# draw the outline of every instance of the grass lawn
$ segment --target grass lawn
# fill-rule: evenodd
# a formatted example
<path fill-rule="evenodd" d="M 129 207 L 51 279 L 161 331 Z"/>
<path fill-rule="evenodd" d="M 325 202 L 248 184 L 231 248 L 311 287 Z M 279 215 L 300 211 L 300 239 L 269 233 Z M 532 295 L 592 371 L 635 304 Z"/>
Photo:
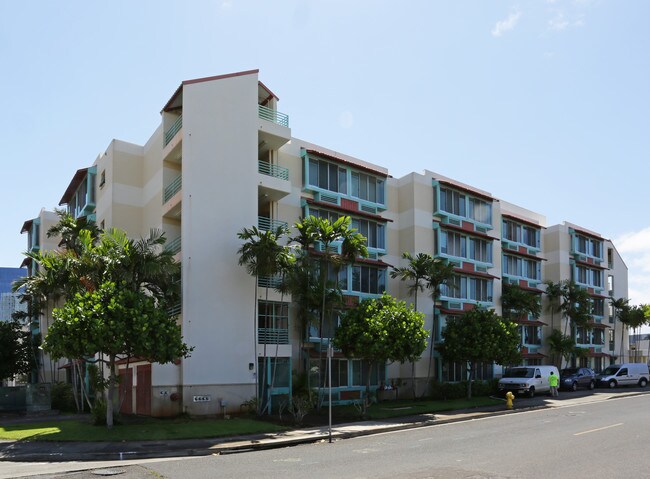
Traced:
<path fill-rule="evenodd" d="M 165 419 L 143 418 L 128 424 L 117 424 L 111 430 L 101 426 L 93 426 L 91 418 L 87 420 L 66 420 L 16 424 L 0 426 L 0 439 L 10 440 L 57 441 L 118 441 L 163 440 L 201 438 L 279 432 L 288 429 L 268 422 L 244 418 L 235 418 L 227 420 L 204 419 L 200 420 L 184 419 Z"/>
<path fill-rule="evenodd" d="M 238 417 L 226 420 L 220 419 L 199 419 L 177 418 L 173 419 L 137 418 L 128 418 L 121 424 L 117 424 L 110 430 L 105 427 L 92 425 L 92 417 L 82 419 L 45 421 L 38 423 L 25 423 L 6 425 L 0 425 L 0 440 L 59 441 L 122 441 L 192 439 L 280 432 L 289 429 L 289 425 L 279 425 L 271 422 L 244 417 Z M 425 414 L 499 404 L 504 404 L 500 400 L 487 397 L 477 397 L 472 399 L 440 400 L 409 400 L 385 401 L 371 405 L 368 411 L 368 419 L 382 419 Z M 333 419 L 335 423 L 360 421 L 360 412 L 354 405 L 333 407 Z M 325 406 L 321 411 L 310 415 L 313 420 L 306 423 L 322 424 L 328 413 Z"/>
<path fill-rule="evenodd" d="M 409 400 L 385 401 L 370 405 L 368 412 L 368 419 L 381 419 L 424 414 L 430 414 L 438 412 L 472 408 L 482 406 L 496 405 L 503 404 L 501 400 L 488 397 L 476 397 L 469 400 L 465 399 L 443 400 Z M 341 406 L 333 409 L 333 414 L 341 418 L 358 419 L 360 413 L 355 406 Z"/>

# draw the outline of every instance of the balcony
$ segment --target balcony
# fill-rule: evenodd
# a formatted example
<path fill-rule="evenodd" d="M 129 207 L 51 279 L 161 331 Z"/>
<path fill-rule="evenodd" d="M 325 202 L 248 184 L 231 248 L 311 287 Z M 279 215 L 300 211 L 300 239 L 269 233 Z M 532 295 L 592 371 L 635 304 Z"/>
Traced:
<path fill-rule="evenodd" d="M 264 106 L 258 104 L 258 114 L 259 118 L 272 122 L 284 127 L 289 127 L 289 117 L 285 114 Z"/>
<path fill-rule="evenodd" d="M 259 192 L 260 196 L 266 197 L 268 201 L 277 201 L 291 193 L 291 184 L 289 180 L 289 169 L 285 167 L 273 164 L 266 161 L 258 160 L 258 178 Z"/>
<path fill-rule="evenodd" d="M 164 190 L 163 195 L 163 204 L 167 203 L 175 194 L 181 190 L 182 186 L 182 175 L 177 176 Z"/>
<path fill-rule="evenodd" d="M 284 180 L 289 180 L 289 169 L 285 167 L 268 163 L 268 162 L 260 160 L 258 163 L 258 172 L 271 177 L 278 178 Z"/>
<path fill-rule="evenodd" d="M 288 227 L 288 223 L 283 221 L 278 220 L 274 220 L 270 218 L 262 216 L 258 216 L 258 228 L 263 231 L 274 231 L 280 227 Z"/>
<path fill-rule="evenodd" d="M 167 146 L 180 130 L 182 127 L 182 116 L 181 114 L 166 132 L 165 132 L 163 140 L 163 148 Z"/>
<path fill-rule="evenodd" d="M 175 255 L 181 251 L 181 237 L 178 237 L 170 241 L 165 244 L 165 251 L 166 251 L 170 252 Z"/>

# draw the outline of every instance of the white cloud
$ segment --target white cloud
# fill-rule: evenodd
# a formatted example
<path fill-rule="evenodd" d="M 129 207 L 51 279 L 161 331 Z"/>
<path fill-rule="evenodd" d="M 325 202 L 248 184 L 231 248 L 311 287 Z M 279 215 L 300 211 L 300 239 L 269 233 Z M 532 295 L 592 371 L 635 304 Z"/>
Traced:
<path fill-rule="evenodd" d="M 567 28 L 570 24 L 570 23 L 562 12 L 560 12 L 548 22 L 549 28 L 553 30 L 563 30 Z"/>
<path fill-rule="evenodd" d="M 515 27 L 519 20 L 521 16 L 521 12 L 516 12 L 509 14 L 505 20 L 501 20 L 497 22 L 491 33 L 493 36 L 498 37 L 502 36 L 506 32 L 511 30 Z"/>
<path fill-rule="evenodd" d="M 650 226 L 639 231 L 624 234 L 617 238 L 612 240 L 615 246 L 623 258 L 628 268 L 628 282 L 629 296 L 632 304 L 650 304 Z"/>

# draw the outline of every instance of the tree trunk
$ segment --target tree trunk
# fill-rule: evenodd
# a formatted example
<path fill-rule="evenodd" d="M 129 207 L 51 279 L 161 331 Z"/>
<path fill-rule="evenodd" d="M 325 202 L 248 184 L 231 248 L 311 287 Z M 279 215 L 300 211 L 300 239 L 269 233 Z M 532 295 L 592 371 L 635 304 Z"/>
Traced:
<path fill-rule="evenodd" d="M 473 362 L 468 362 L 468 368 L 469 376 L 468 374 L 467 395 L 467 399 L 471 401 L 472 395 L 472 384 L 474 372 Z"/>
<path fill-rule="evenodd" d="M 115 369 L 116 357 L 112 353 L 109 357 L 109 375 L 106 394 L 106 424 L 109 429 L 113 427 L 113 405 L 114 389 L 116 382 L 115 373 Z"/>
<path fill-rule="evenodd" d="M 432 320 L 431 340 L 430 347 L 430 354 L 428 367 L 427 378 L 424 390 L 421 396 L 423 398 L 428 389 L 429 383 L 431 378 L 431 374 L 432 364 L 434 360 L 434 347 L 436 324 L 436 302 L 437 298 L 434 298 Z"/>

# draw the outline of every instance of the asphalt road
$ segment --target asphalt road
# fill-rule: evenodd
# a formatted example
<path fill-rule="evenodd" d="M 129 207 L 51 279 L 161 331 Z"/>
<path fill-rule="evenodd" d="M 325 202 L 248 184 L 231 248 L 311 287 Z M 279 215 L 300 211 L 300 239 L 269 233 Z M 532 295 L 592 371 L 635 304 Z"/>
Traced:
<path fill-rule="evenodd" d="M 125 479 L 160 478 L 283 478 L 287 479 L 348 478 L 472 478 L 590 478 L 649 477 L 646 448 L 650 438 L 650 393 L 638 396 L 523 412 L 480 419 L 343 440 L 332 444 L 320 443 L 280 449 L 186 459 L 142 461 L 135 465 L 103 464 L 102 470 L 53 474 L 34 476 L 39 478 L 94 479 L 103 475 L 118 473 L 114 476 Z"/>

